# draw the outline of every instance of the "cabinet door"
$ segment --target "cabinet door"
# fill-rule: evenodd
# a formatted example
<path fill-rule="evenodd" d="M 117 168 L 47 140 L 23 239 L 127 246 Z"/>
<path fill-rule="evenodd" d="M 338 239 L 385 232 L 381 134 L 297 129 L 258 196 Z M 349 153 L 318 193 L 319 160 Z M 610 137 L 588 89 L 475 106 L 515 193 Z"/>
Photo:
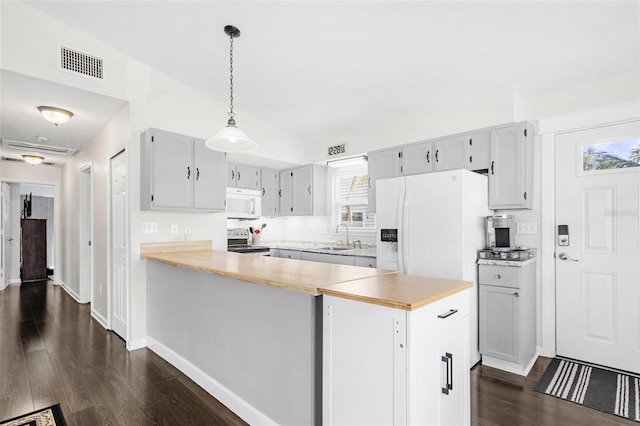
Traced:
<path fill-rule="evenodd" d="M 313 212 L 313 174 L 312 165 L 303 167 L 292 170 L 291 202 L 293 215 L 311 215 Z"/>
<path fill-rule="evenodd" d="M 152 203 L 154 208 L 192 208 L 192 203 L 194 170 L 193 169 L 193 138 L 159 131 L 155 131 L 153 135 L 152 150 L 153 159 L 152 174 L 153 189 L 152 194 Z"/>
<path fill-rule="evenodd" d="M 480 350 L 482 354 L 512 362 L 519 363 L 521 359 L 521 302 L 519 289 L 486 285 L 479 285 L 480 299 L 479 327 L 480 331 Z"/>
<path fill-rule="evenodd" d="M 260 178 L 260 169 L 257 167 L 240 164 L 236 164 L 236 184 L 239 188 L 259 190 L 261 189 Z"/>
<path fill-rule="evenodd" d="M 440 171 L 457 169 L 466 167 L 467 147 L 468 141 L 465 135 L 451 138 L 439 140 L 434 142 L 434 158 L 435 160 L 434 171 Z"/>
<path fill-rule="evenodd" d="M 433 167 L 435 160 L 432 141 L 427 141 L 406 146 L 402 150 L 401 158 L 402 160 L 401 175 L 407 175 L 425 173 L 433 171 Z"/>
<path fill-rule="evenodd" d="M 227 187 L 236 187 L 237 183 L 236 176 L 236 163 L 233 163 L 227 162 Z"/>
<path fill-rule="evenodd" d="M 368 201 L 368 208 L 369 212 L 375 212 L 376 208 L 376 181 L 379 179 L 384 179 L 400 176 L 400 149 L 395 148 L 388 150 L 373 152 L 368 154 L 368 178 L 369 182 Z"/>
<path fill-rule="evenodd" d="M 301 260 L 301 251 L 295 250 L 279 249 L 279 257 L 284 258 Z"/>
<path fill-rule="evenodd" d="M 512 126 L 495 130 L 491 132 L 490 150 L 491 162 L 489 169 L 489 209 L 531 208 L 531 192 L 527 187 L 528 181 L 527 176 L 532 165 L 533 158 L 527 155 L 529 150 L 532 154 L 533 132 L 528 129 L 525 123 L 518 123 Z"/>
<path fill-rule="evenodd" d="M 301 260 L 307 260 L 316 262 L 337 264 L 341 264 L 354 266 L 354 257 L 346 255 L 336 255 L 330 254 L 309 252 L 303 251 L 301 254 Z"/>
<path fill-rule="evenodd" d="M 355 256 L 354 259 L 354 265 L 357 266 L 375 268 L 377 267 L 377 260 L 375 257 Z"/>
<path fill-rule="evenodd" d="M 468 136 L 467 141 L 467 156 L 466 167 L 471 170 L 485 170 L 489 169 L 490 163 L 490 132 L 488 130 L 473 133 Z"/>
<path fill-rule="evenodd" d="M 279 193 L 279 172 L 275 170 L 263 169 L 261 171 L 262 195 L 262 214 L 265 216 L 278 216 L 280 208 L 279 207 L 280 200 Z"/>
<path fill-rule="evenodd" d="M 288 216 L 292 215 L 292 202 L 291 198 L 292 184 L 292 169 L 280 171 L 279 178 L 280 176 L 280 187 L 279 191 L 280 201 L 280 215 L 284 216 Z"/>
<path fill-rule="evenodd" d="M 216 151 L 206 148 L 204 140 L 194 140 L 194 170 L 193 207 L 196 209 L 203 209 L 209 211 L 225 211 L 226 189 L 225 178 L 227 170 L 226 157 L 223 152 Z"/>

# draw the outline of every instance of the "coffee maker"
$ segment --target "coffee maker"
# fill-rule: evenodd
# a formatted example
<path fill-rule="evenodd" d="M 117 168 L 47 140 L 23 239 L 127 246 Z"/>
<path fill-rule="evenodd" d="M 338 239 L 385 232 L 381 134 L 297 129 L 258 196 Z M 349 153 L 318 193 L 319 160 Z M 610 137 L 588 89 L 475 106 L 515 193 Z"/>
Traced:
<path fill-rule="evenodd" d="M 486 245 L 488 250 L 495 251 L 510 251 L 516 249 L 515 241 L 516 225 L 514 215 L 503 214 L 499 215 L 486 216 Z"/>

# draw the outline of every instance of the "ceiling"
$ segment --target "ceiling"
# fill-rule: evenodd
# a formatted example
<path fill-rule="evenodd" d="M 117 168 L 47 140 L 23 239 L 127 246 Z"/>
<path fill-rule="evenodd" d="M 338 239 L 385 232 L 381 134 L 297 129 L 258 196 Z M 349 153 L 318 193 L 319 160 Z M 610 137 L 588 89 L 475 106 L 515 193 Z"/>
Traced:
<path fill-rule="evenodd" d="M 265 122 L 302 141 L 315 142 L 383 120 L 389 120 L 443 102 L 513 84 L 523 97 L 539 95 L 562 87 L 624 73 L 640 72 L 640 2 L 512 1 L 294 1 L 25 1 L 31 6 L 223 102 L 228 102 L 229 40 L 222 30 L 227 23 L 237 26 L 243 34 L 234 43 L 234 99 L 239 127 L 244 113 Z M 3 118 L 5 110 L 5 94 L 3 81 Z M 13 110 L 12 99 L 6 107 Z"/>

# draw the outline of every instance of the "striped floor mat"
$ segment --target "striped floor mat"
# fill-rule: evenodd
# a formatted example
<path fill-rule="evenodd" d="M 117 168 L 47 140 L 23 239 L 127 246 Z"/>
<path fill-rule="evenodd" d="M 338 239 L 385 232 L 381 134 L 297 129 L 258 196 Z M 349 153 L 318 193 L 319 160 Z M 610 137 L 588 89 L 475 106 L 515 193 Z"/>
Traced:
<path fill-rule="evenodd" d="M 607 370 L 576 362 L 562 359 L 554 358 L 534 390 L 540 392 L 632 420 L 640 423 L 640 378 L 635 376 Z"/>

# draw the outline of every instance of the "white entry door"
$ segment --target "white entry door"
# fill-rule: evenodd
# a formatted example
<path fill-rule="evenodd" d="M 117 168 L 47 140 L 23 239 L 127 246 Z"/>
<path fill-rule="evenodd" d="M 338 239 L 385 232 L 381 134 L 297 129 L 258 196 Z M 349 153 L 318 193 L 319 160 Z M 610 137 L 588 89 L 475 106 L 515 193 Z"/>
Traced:
<path fill-rule="evenodd" d="M 127 310 L 128 289 L 127 266 L 127 220 L 128 216 L 127 193 L 127 171 L 125 153 L 121 152 L 111 159 L 111 289 L 110 293 L 111 319 L 111 329 L 126 341 L 128 337 L 127 332 L 127 323 L 128 319 Z"/>
<path fill-rule="evenodd" d="M 633 372 L 640 373 L 640 227 L 639 208 L 640 186 L 640 122 L 637 121 L 557 135 L 555 140 L 556 204 L 556 298 L 557 354 L 564 356 Z"/>

